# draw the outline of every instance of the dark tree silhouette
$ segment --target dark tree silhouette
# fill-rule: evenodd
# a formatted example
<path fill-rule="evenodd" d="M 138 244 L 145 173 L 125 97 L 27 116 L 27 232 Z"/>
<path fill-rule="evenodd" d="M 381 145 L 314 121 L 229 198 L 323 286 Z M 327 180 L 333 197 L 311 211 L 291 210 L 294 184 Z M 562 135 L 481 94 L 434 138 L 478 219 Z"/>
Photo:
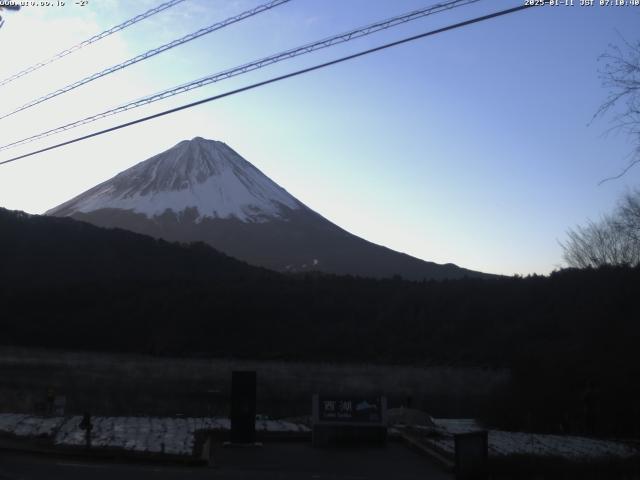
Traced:
<path fill-rule="evenodd" d="M 412 282 L 400 279 L 370 279 L 320 274 L 286 275 L 251 266 L 224 255 L 203 244 L 177 245 L 119 229 L 103 229 L 67 218 L 33 216 L 0 208 L 0 344 L 46 348 L 142 353 L 158 355 L 314 361 L 488 366 L 509 369 L 513 378 L 509 390 L 484 411 L 491 424 L 556 432 L 561 422 L 565 431 L 581 431 L 584 425 L 584 386 L 589 380 L 599 387 L 601 408 L 597 420 L 604 434 L 635 434 L 639 431 L 640 323 L 636 319 L 640 268 L 603 266 L 597 269 L 569 269 L 542 276 Z M 636 205 L 622 201 L 621 208 Z"/>

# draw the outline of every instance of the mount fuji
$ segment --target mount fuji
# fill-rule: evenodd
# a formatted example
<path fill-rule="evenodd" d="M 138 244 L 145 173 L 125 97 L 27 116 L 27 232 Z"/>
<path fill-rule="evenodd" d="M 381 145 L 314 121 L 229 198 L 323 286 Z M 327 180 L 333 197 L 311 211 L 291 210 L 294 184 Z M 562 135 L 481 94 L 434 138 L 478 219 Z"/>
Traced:
<path fill-rule="evenodd" d="M 443 265 L 425 261 L 372 243 L 347 232 L 304 205 L 224 143 L 197 137 L 189 141 L 183 141 L 168 150 L 146 160 L 47 212 L 51 216 L 68 216 L 103 227 L 117 227 L 171 241 L 185 242 L 202 241 L 233 257 L 278 271 L 318 271 L 380 278 L 398 275 L 413 280 L 489 276 L 450 264 Z"/>

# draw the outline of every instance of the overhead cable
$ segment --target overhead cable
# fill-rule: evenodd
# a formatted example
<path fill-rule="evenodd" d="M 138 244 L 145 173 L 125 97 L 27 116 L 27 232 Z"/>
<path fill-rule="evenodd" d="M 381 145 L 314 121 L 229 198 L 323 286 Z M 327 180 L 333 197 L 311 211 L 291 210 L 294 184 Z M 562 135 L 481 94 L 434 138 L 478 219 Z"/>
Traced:
<path fill-rule="evenodd" d="M 480 1 L 481 0 L 452 0 L 400 15 L 314 42 L 297 47 L 226 70 L 138 99 L 105 111 L 59 127 L 52 129 L 0 146 L 0 151 L 28 143 L 102 119 L 120 113 L 223 80 L 265 67 L 279 62 L 338 44 L 343 43 L 406 23 L 427 16 Z"/>
<path fill-rule="evenodd" d="M 0 115 L 0 120 L 8 117 L 70 91 L 105 76 L 128 67 L 139 62 L 146 60 L 154 56 L 188 42 L 243 20 L 261 13 L 288 2 L 292 0 L 272 0 L 269 2 L 228 18 L 222 21 L 196 31 L 180 38 L 138 55 L 123 62 L 112 66 L 49 93 L 43 96 L 33 100 L 10 112 Z"/>
<path fill-rule="evenodd" d="M 0 81 L 0 86 L 3 86 L 11 82 L 43 67 L 56 61 L 70 54 L 102 39 L 112 34 L 120 31 L 143 20 L 174 6 L 186 0 L 171 0 L 129 19 L 120 24 L 110 28 L 58 53 L 47 59 L 33 65 L 15 74 Z"/>
<path fill-rule="evenodd" d="M 496 12 L 406 38 L 320 64 L 299 70 L 210 97 L 194 102 L 131 121 L 47 147 L 8 159 L 0 162 L 0 165 L 11 163 L 22 159 L 98 136 L 164 116 L 250 90 L 324 68 L 389 48 L 448 31 L 484 21 L 537 6 L 533 4 L 526 4 L 520 6 Z"/>

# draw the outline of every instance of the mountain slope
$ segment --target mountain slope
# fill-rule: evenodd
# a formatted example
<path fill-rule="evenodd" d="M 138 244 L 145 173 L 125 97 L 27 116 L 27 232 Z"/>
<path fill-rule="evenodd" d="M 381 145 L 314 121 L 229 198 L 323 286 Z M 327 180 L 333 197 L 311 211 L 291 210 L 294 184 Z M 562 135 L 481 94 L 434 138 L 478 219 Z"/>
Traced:
<path fill-rule="evenodd" d="M 453 278 L 485 275 L 449 264 L 443 265 L 424 261 L 369 242 L 349 233 L 321 216 L 296 199 L 225 144 L 197 137 L 190 141 L 183 141 L 172 148 L 133 167 L 46 213 L 50 216 L 68 216 L 104 227 L 118 227 L 168 240 L 181 242 L 202 241 L 227 254 L 250 263 L 279 271 L 305 271 L 314 270 L 371 277 L 387 277 L 398 275 L 415 280 Z"/>
<path fill-rule="evenodd" d="M 198 220 L 205 218 L 235 218 L 244 222 L 260 222 L 272 218 L 278 218 L 281 206 L 296 209 L 303 205 L 222 142 L 208 141 L 196 136 L 192 141 L 182 141 L 171 149 L 142 162 L 48 212 L 49 215 L 69 216 L 75 213 L 85 213 L 107 208 L 117 209 L 141 213 L 150 218 L 163 214 L 167 210 L 179 212 L 194 208 L 198 211 Z"/>

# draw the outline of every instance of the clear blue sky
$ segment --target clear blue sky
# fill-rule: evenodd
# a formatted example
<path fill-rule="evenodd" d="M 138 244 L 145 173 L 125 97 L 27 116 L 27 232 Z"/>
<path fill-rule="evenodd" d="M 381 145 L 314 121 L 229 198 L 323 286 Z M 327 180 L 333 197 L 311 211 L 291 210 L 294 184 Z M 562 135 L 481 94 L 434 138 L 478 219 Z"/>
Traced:
<path fill-rule="evenodd" d="M 598 186 L 598 181 L 622 170 L 633 146 L 623 135 L 603 135 L 610 125 L 607 118 L 588 123 L 607 93 L 599 83 L 597 58 L 613 43 L 640 38 L 640 7 L 575 7 L 540 7 L 450 32 L 273 85 L 0 168 L 0 206 L 38 214 L 183 139 L 198 136 L 224 141 L 304 203 L 344 228 L 371 241 L 429 260 L 503 274 L 547 273 L 561 265 L 560 242 L 568 228 L 610 211 L 621 194 L 639 184 L 640 168 L 617 181 Z M 292 0 L 289 4 L 197 40 L 2 122 L 0 133 L 2 144 L 144 95 L 307 42 L 435 2 L 411 0 Z M 5 111 L 74 80 L 263 2 L 250 0 L 188 0 L 184 3 L 0 90 L 0 110 Z M 27 8 L 16 14 L 7 14 L 0 36 L 3 45 L 16 45 L 0 66 L 2 78 L 161 2 L 157 1 L 91 0 L 82 8 L 69 1 L 65 7 Z M 164 109 L 305 66 L 506 7 L 518 5 L 518 1 L 487 0 L 217 84 L 73 132 L 62 139 Z M 51 143 L 52 139 L 23 149 L 0 153 L 0 159 Z"/>

